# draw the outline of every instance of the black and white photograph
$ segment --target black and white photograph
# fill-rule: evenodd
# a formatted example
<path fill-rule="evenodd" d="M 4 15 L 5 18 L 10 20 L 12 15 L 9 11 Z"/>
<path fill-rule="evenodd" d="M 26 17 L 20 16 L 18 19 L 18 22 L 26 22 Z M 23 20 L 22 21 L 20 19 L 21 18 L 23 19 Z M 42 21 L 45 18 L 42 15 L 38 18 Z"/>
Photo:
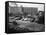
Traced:
<path fill-rule="evenodd" d="M 9 33 L 7 34 L 11 33 L 9 34 L 14 33 L 28 33 L 31 32 L 29 33 L 38 32 L 45 32 L 45 3 L 41 3 L 33 2 L 21 2 L 17 1 L 19 2 L 15 1 L 7 1 L 5 4 L 5 33 Z"/>

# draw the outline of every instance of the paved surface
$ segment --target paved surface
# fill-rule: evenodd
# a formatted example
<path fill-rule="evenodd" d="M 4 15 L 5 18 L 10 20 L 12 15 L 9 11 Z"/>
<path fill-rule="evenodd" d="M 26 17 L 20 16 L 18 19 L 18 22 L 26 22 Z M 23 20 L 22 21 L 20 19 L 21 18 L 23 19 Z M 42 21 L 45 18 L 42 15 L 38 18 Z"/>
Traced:
<path fill-rule="evenodd" d="M 23 28 L 27 28 L 32 31 L 42 31 L 44 29 L 44 25 L 42 24 L 38 24 L 34 22 L 25 21 L 27 22 L 23 21 L 24 22 L 18 21 L 18 25 L 20 23 L 19 27 Z"/>

